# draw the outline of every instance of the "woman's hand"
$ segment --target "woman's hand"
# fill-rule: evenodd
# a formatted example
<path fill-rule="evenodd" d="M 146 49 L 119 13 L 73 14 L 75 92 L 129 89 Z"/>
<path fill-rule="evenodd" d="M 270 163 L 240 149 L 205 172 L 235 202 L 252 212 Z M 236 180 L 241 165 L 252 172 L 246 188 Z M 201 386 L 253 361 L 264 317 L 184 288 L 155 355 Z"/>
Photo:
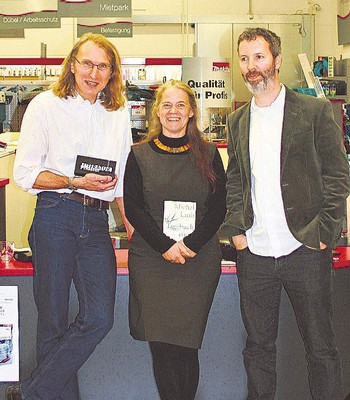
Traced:
<path fill-rule="evenodd" d="M 175 263 L 185 264 L 186 260 L 186 258 L 191 258 L 197 255 L 196 254 L 195 252 L 194 252 L 186 246 L 182 240 L 173 245 L 168 251 L 162 254 L 163 258 L 170 262 Z"/>
<path fill-rule="evenodd" d="M 134 232 L 134 228 L 131 224 L 126 217 L 125 212 L 124 201 L 123 197 L 116 197 L 116 202 L 118 206 L 119 211 L 122 219 L 123 224 L 126 230 L 127 236 L 127 240 L 130 242 L 132 238 Z"/>
<path fill-rule="evenodd" d="M 164 259 L 173 263 L 176 263 L 185 264 L 186 260 L 182 253 L 180 244 L 181 243 L 177 242 L 168 250 L 164 253 L 162 255 Z"/>
<path fill-rule="evenodd" d="M 134 232 L 134 228 L 126 218 L 124 218 L 123 221 L 124 226 L 126 230 L 127 235 L 127 239 L 129 242 L 133 239 L 132 238 Z"/>
<path fill-rule="evenodd" d="M 191 258 L 195 257 L 197 253 L 194 252 L 190 249 L 184 244 L 183 240 L 182 240 L 178 242 L 183 256 L 186 258 Z"/>

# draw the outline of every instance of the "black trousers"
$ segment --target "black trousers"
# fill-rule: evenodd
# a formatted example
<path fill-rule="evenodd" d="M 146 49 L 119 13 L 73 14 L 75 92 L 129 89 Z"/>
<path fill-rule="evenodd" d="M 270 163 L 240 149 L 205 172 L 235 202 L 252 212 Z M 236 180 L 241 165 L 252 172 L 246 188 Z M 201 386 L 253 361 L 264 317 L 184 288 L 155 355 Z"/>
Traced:
<path fill-rule="evenodd" d="M 189 348 L 160 342 L 149 342 L 150 350 L 152 355 L 153 365 L 153 370 L 157 387 L 161 400 L 194 400 L 199 381 L 199 366 L 198 349 Z"/>
<path fill-rule="evenodd" d="M 293 307 L 300 333 L 304 343 L 308 368 L 309 385 L 312 399 L 323 400 L 342 400 L 342 375 L 340 358 L 336 347 L 332 321 L 333 312 L 332 305 L 332 254 L 331 249 L 320 250 L 312 250 L 303 245 L 289 255 L 277 258 L 255 255 L 247 248 L 238 252 L 237 265 L 237 271 L 241 305 L 242 318 L 248 335 L 243 355 L 248 381 L 248 400 L 255 400 L 260 399 L 271 400 L 275 398 L 277 372 L 276 367 L 276 341 L 278 329 L 280 301 L 282 289 L 286 291 Z"/>

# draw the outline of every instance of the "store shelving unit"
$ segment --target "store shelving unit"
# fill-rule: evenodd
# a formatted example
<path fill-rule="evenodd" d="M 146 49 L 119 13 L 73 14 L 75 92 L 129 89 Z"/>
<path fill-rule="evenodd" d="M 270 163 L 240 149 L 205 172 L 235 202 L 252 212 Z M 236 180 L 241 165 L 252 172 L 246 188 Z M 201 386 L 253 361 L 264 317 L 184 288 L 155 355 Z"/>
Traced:
<path fill-rule="evenodd" d="M 208 135 L 207 140 L 214 142 L 226 142 L 227 138 L 227 117 L 230 112 L 230 108 L 219 107 L 221 108 L 215 107 L 208 109 L 209 115 Z"/>
<path fill-rule="evenodd" d="M 181 72 L 182 58 L 122 58 L 121 63 L 123 76 L 123 80 L 138 85 L 146 87 L 153 86 L 158 86 L 167 79 L 181 79 Z M 63 58 L 0 58 L 0 80 L 48 80 L 56 78 L 60 73 Z"/>
<path fill-rule="evenodd" d="M 350 59 L 346 59 L 342 60 L 335 60 L 335 77 L 321 77 L 319 78 L 324 90 L 326 97 L 331 100 L 340 100 L 345 103 L 349 103 L 349 88 L 350 80 L 349 82 L 350 74 Z"/>

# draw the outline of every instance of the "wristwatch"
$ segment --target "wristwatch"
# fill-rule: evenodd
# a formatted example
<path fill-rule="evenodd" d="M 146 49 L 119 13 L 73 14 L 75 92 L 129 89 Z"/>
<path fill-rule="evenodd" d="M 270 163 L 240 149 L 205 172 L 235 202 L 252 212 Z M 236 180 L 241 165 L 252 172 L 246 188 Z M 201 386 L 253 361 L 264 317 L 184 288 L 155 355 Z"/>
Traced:
<path fill-rule="evenodd" d="M 75 178 L 73 175 L 72 177 L 68 177 L 68 189 L 72 190 L 76 190 L 77 189 L 74 185 L 73 180 Z"/>

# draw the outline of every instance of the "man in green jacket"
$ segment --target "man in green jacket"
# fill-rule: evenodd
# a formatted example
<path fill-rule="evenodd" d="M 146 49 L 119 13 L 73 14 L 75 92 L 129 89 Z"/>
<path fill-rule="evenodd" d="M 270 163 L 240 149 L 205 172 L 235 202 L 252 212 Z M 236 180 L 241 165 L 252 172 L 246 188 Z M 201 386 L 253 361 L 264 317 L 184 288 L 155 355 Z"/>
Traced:
<path fill-rule="evenodd" d="M 230 115 L 228 123 L 228 144 L 229 162 L 228 166 L 227 203 L 228 211 L 222 230 L 230 238 L 238 253 L 237 268 L 242 317 L 247 333 L 244 361 L 248 377 L 248 400 L 274 400 L 276 388 L 276 344 L 280 301 L 282 288 L 286 291 L 292 303 L 305 348 L 308 365 L 310 390 L 313 399 L 336 400 L 341 399 L 341 365 L 335 342 L 332 320 L 332 301 L 331 284 L 332 250 L 339 238 L 345 217 L 345 204 L 349 191 L 349 168 L 344 152 L 341 129 L 335 122 L 331 105 L 329 101 L 295 93 L 279 82 L 279 70 L 282 61 L 280 37 L 265 28 L 249 28 L 242 33 L 238 40 L 239 59 L 242 76 L 253 97 L 251 101 Z"/>

